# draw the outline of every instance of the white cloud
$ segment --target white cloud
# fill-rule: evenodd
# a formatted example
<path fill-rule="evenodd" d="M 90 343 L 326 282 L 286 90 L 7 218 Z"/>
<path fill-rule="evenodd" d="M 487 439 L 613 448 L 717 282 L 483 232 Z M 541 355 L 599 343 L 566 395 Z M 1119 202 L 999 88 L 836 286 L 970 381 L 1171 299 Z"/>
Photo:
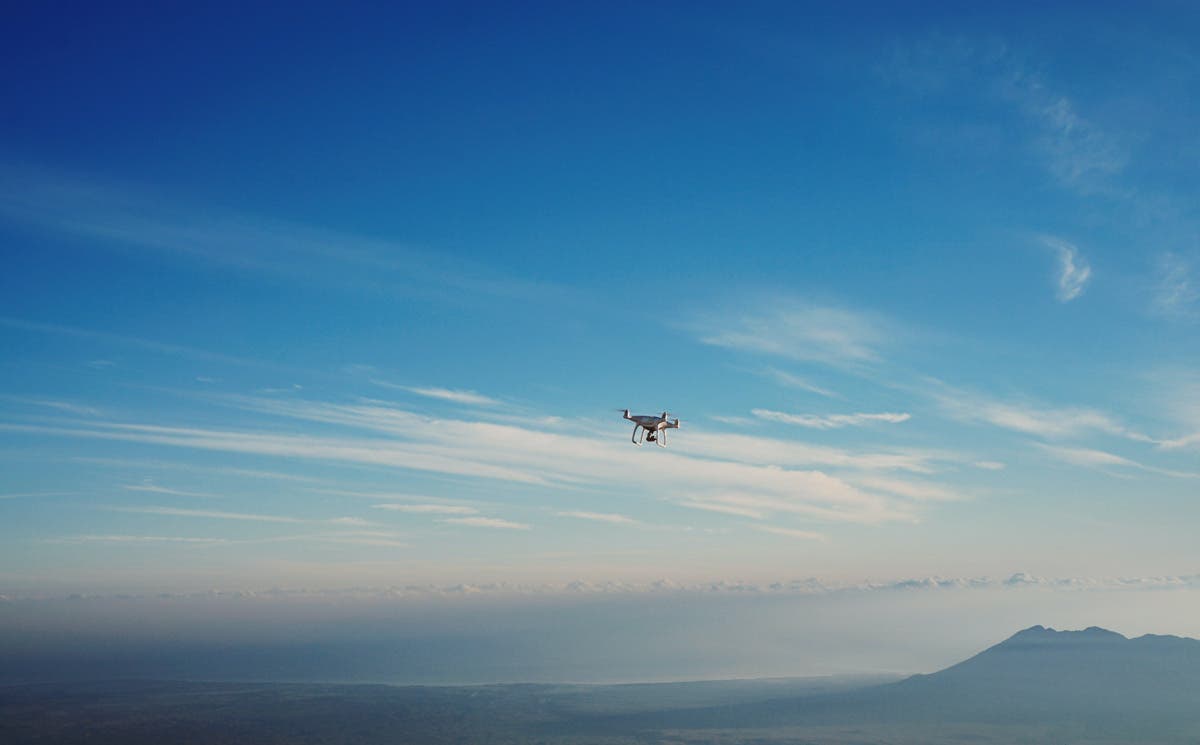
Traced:
<path fill-rule="evenodd" d="M 837 398 L 837 394 L 829 390 L 819 386 L 804 378 L 776 368 L 771 367 L 766 369 L 765 374 L 779 384 L 784 386 L 803 390 L 826 397 Z"/>
<path fill-rule="evenodd" d="M 822 534 L 817 532 L 766 525 L 755 525 L 754 527 L 760 531 L 793 538 L 799 538 L 809 540 L 825 541 L 826 537 Z"/>
<path fill-rule="evenodd" d="M 878 523 L 897 521 L 913 522 L 915 518 L 907 505 L 896 503 L 881 496 L 871 496 L 873 504 L 857 506 L 852 509 L 840 506 L 815 504 L 797 495 L 774 495 L 741 491 L 724 491 L 682 497 L 673 501 L 680 506 L 695 509 L 761 519 L 781 514 L 795 514 L 830 522 Z"/>
<path fill-rule="evenodd" d="M 293 384 L 289 386 L 266 387 L 258 389 L 257 393 L 261 394 L 272 395 L 291 394 L 302 390 L 303 386 L 299 384 Z"/>
<path fill-rule="evenodd" d="M 1038 448 L 1065 463 L 1086 467 L 1097 467 L 1112 466 L 1136 469 L 1177 478 L 1185 478 L 1189 479 L 1200 478 L 1200 473 L 1178 471 L 1150 466 L 1119 455 L 1096 449 L 1052 446 L 1041 443 L 1035 443 Z"/>
<path fill-rule="evenodd" d="M 222 498 L 222 495 L 202 492 L 197 492 L 180 490 L 164 487 L 151 483 L 146 483 L 142 484 L 128 484 L 122 485 L 123 489 L 136 492 L 149 493 L 198 498 Z"/>
<path fill-rule="evenodd" d="M 682 499 L 675 502 L 679 506 L 700 510 L 755 519 L 764 519 L 768 513 L 763 509 L 720 501 L 719 498 L 710 498 L 706 500 Z"/>
<path fill-rule="evenodd" d="M 1072 301 L 1081 295 L 1091 277 L 1091 268 L 1074 244 L 1052 236 L 1040 236 L 1041 241 L 1056 252 L 1059 264 L 1057 282 L 1057 298 L 1064 303 Z"/>
<path fill-rule="evenodd" d="M 1119 455 L 1095 449 L 1070 447 L 1052 446 L 1036 442 L 1037 447 L 1045 452 L 1066 463 L 1084 466 L 1121 466 L 1142 468 L 1141 464 Z"/>
<path fill-rule="evenodd" d="M 709 415 L 709 419 L 725 424 L 736 426 L 749 426 L 755 424 L 754 420 L 748 417 L 736 416 L 714 415 Z"/>
<path fill-rule="evenodd" d="M 696 324 L 702 343 L 711 345 L 798 360 L 841 366 L 876 362 L 879 358 L 879 348 L 897 333 L 880 319 L 869 314 L 830 306 L 820 306 L 782 299 L 776 299 L 753 310 L 736 313 L 726 313 L 706 318 Z"/>
<path fill-rule="evenodd" d="M 549 296 L 561 301 L 567 294 L 555 285 L 509 277 L 478 264 L 443 253 L 417 250 L 397 242 L 325 230 L 304 225 L 221 211 L 210 205 L 172 203 L 150 189 L 134 189 L 122 184 L 95 181 L 46 169 L 0 167 L 0 217 L 70 235 L 84 236 L 102 246 L 116 244 L 157 252 L 169 257 L 261 274 L 309 285 L 316 283 L 356 292 L 401 292 L 452 298 L 462 294 L 543 300 Z"/>
<path fill-rule="evenodd" d="M 103 509 L 116 512 L 194 518 L 258 522 L 297 524 L 327 524 L 351 526 L 368 526 L 377 524 L 357 517 L 340 517 L 325 519 L 307 519 L 285 516 L 221 511 L 189 509 L 155 506 L 110 506 Z"/>
<path fill-rule="evenodd" d="M 1094 433 L 1102 433 L 1141 442 L 1153 442 L 1152 438 L 1128 428 L 1108 414 L 1094 409 L 1077 407 L 1055 407 L 1033 402 L 1005 402 L 986 396 L 941 386 L 930 393 L 946 415 L 962 421 L 987 423 L 1002 428 L 1046 438 L 1062 438 Z"/>
<path fill-rule="evenodd" d="M 1167 449 L 1178 449 L 1191 447 L 1200 445 L 1200 432 L 1176 438 L 1164 440 L 1159 443 L 1162 448 Z"/>
<path fill-rule="evenodd" d="M 1200 277 L 1198 277 L 1195 263 L 1182 255 L 1174 252 L 1166 252 L 1159 257 L 1152 303 L 1153 310 L 1163 317 L 1182 320 L 1195 319 L 1200 308 Z"/>
<path fill-rule="evenodd" d="M 399 548 L 409 547 L 407 543 L 398 540 L 395 533 L 380 531 L 340 531 L 333 533 L 325 533 L 273 536 L 264 538 L 235 541 L 242 544 L 305 543 L 322 543 L 342 545 Z"/>
<path fill-rule="evenodd" d="M 672 446 L 693 455 L 758 465 L 800 468 L 822 468 L 879 471 L 903 471 L 917 473 L 930 473 L 936 470 L 936 462 L 956 460 L 958 456 L 941 451 L 907 449 L 876 451 L 851 450 L 796 441 L 725 432 L 713 433 L 693 429 L 688 431 L 687 437 L 673 442 Z"/>
<path fill-rule="evenodd" d="M 389 537 L 377 536 L 370 534 L 359 535 L 351 534 L 324 534 L 318 535 L 298 536 L 296 540 L 348 545 L 393 548 L 406 548 L 409 544 Z"/>
<path fill-rule="evenodd" d="M 418 514 L 469 515 L 479 512 L 474 508 L 462 505 L 442 504 L 417 504 L 383 503 L 374 505 L 373 508 L 378 509 L 405 513 Z"/>
<path fill-rule="evenodd" d="M 498 465 L 460 460 L 442 449 L 432 452 L 430 448 L 383 440 L 358 438 L 310 437 L 287 434 L 246 433 L 233 431 L 117 423 L 98 423 L 99 429 L 0 424 L 1 430 L 35 432 L 85 438 L 148 443 L 206 450 L 248 453 L 282 457 L 358 463 L 422 470 L 530 484 L 544 484 L 549 483 L 539 475 Z"/>
<path fill-rule="evenodd" d="M 397 390 L 403 390 L 416 395 L 460 404 L 476 406 L 491 406 L 498 405 L 502 402 L 474 391 L 449 389 L 440 387 L 427 387 L 407 386 L 390 383 L 372 378 L 371 382 L 377 385 Z"/>
<path fill-rule="evenodd" d="M 1156 388 L 1155 398 L 1157 407 L 1162 415 L 1173 422 L 1177 433 L 1156 443 L 1164 450 L 1174 450 L 1200 446 L 1200 367 L 1179 369 L 1163 369 L 1146 377 Z"/>
<path fill-rule="evenodd" d="M 1005 463 L 997 461 L 982 460 L 980 461 L 975 461 L 972 465 L 980 469 L 994 471 L 1004 470 L 1007 467 Z"/>
<path fill-rule="evenodd" d="M 877 422 L 898 423 L 909 420 L 912 416 L 907 413 L 863 413 L 826 415 L 792 414 L 764 409 L 753 409 L 752 414 L 761 419 L 816 429 L 829 429 L 860 425 Z"/>
<path fill-rule="evenodd" d="M 221 544 L 228 543 L 228 539 L 218 538 L 184 537 L 170 536 L 117 535 L 79 535 L 75 536 L 66 536 L 50 540 L 60 543 L 103 543 L 126 544 L 150 544 L 172 543 L 195 544 Z"/>
<path fill-rule="evenodd" d="M 307 521 L 298 518 L 281 516 L 204 510 L 199 510 L 152 506 L 145 507 L 106 507 L 110 511 L 129 513 L 183 517 L 278 523 L 303 523 Z"/>
<path fill-rule="evenodd" d="M 1076 103 L 1068 97 L 1052 93 L 1035 77 L 1029 76 L 1023 85 L 1014 87 L 1015 94 L 1025 112 L 1041 130 L 1035 142 L 1046 157 L 1050 171 L 1062 184 L 1085 194 L 1107 191 L 1109 179 L 1122 170 L 1128 161 L 1128 154 L 1116 138 L 1079 114 Z"/>
<path fill-rule="evenodd" d="M 94 417 L 102 416 L 102 412 L 97 408 L 63 400 L 4 395 L 0 395 L 0 400 L 10 401 L 20 404 L 44 407 L 65 413 L 79 416 Z"/>
<path fill-rule="evenodd" d="M 253 411 L 375 432 L 386 436 L 336 436 L 313 433 L 220 430 L 106 422 L 68 427 L 0 423 L 0 430 L 16 431 L 320 461 L 361 463 L 518 484 L 560 488 L 623 489 L 629 484 L 657 483 L 664 499 L 717 511 L 762 514 L 778 511 L 803 513 L 831 520 L 870 523 L 912 519 L 913 507 L 892 493 L 876 493 L 855 484 L 852 479 L 821 470 L 935 472 L 938 461 L 962 461 L 956 454 L 920 450 L 862 451 L 817 446 L 791 441 L 690 429 L 667 450 L 632 451 L 623 425 L 563 432 L 484 421 L 432 418 L 377 403 L 335 404 L 299 400 L 221 397 L 220 401 Z M 370 493 L 381 500 L 436 505 L 440 500 Z M 731 494 L 743 495 L 744 500 L 724 497 Z"/>
<path fill-rule="evenodd" d="M 1063 437 L 1094 431 L 1123 436 L 1127 431 L 1106 414 L 1088 409 L 1062 409 L 1050 408 L 1040 409 L 1030 406 L 995 402 L 979 408 L 978 415 L 983 420 L 1000 427 L 1045 437 Z"/>
<path fill-rule="evenodd" d="M 528 530 L 532 527 L 527 524 L 515 522 L 499 518 L 481 517 L 463 517 L 459 518 L 448 518 L 438 521 L 445 523 L 474 527 L 517 530 Z"/>
<path fill-rule="evenodd" d="M 566 517 L 613 524 L 632 525 L 636 525 L 640 522 L 624 515 L 613 513 L 601 513 L 582 511 L 562 511 L 556 513 L 557 516 Z"/>
<path fill-rule="evenodd" d="M 154 353 L 247 367 L 263 367 L 281 369 L 281 366 L 254 360 L 226 355 L 176 344 L 171 344 L 113 333 L 7 317 L 0 317 L 0 325 L 29 332 L 72 337 L 137 348 Z M 92 367 L 103 368 L 114 367 L 115 363 L 109 360 L 94 360 L 86 364 Z"/>
<path fill-rule="evenodd" d="M 338 525 L 366 527 L 379 524 L 362 518 L 345 516 L 330 519 L 327 521 L 331 524 Z"/>
<path fill-rule="evenodd" d="M 882 492 L 918 501 L 956 501 L 962 499 L 962 492 L 925 481 L 877 476 L 860 475 L 849 478 L 855 485 L 878 492 Z"/>
<path fill-rule="evenodd" d="M 1112 192 L 1112 178 L 1122 171 L 1129 159 L 1129 147 L 1118 134 L 1101 126 L 1083 114 L 1077 101 L 1059 91 L 1024 55 L 1009 48 L 1002 41 L 987 38 L 951 37 L 935 34 L 915 42 L 897 46 L 884 69 L 885 77 L 924 94 L 966 99 L 990 105 L 998 103 L 1010 108 L 1026 125 L 1016 130 L 1040 159 L 1043 166 L 1060 185 L 1083 194 Z M 978 121 L 964 121 L 960 123 L 977 132 Z M 1012 129 L 1011 123 L 996 124 Z"/>
<path fill-rule="evenodd" d="M 71 461 L 116 468 L 143 470 L 177 470 L 207 474 L 229 475 L 255 479 L 279 480 L 302 483 L 314 483 L 319 480 L 313 478 L 289 473 L 230 467 L 202 465 L 155 460 L 94 457 L 73 457 Z"/>

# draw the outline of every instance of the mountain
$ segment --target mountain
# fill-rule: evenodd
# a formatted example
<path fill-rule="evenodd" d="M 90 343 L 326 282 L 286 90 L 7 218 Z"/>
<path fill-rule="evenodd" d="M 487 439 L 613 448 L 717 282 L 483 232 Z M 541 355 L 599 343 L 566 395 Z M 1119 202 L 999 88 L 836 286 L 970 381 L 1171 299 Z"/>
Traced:
<path fill-rule="evenodd" d="M 1132 639 L 1098 627 L 1068 632 L 1034 625 L 960 663 L 933 674 L 913 676 L 902 681 L 846 693 L 818 697 L 659 713 L 628 724 L 637 727 L 695 729 L 862 724 L 934 725 L 953 723 L 1066 726 L 1110 735 L 1117 733 L 1132 741 L 1147 741 L 1166 732 L 1196 735 L 1190 742 L 1200 742 L 1200 640 L 1170 636 L 1148 635 Z"/>
<path fill-rule="evenodd" d="M 1148 635 L 1132 639 L 1094 626 L 1081 631 L 1060 631 L 1035 625 L 967 660 L 932 675 L 916 676 L 871 692 L 890 715 L 901 717 L 931 717 L 969 721 L 1060 721 L 1068 719 L 1110 721 L 1200 719 L 1200 640 L 1169 636 Z"/>

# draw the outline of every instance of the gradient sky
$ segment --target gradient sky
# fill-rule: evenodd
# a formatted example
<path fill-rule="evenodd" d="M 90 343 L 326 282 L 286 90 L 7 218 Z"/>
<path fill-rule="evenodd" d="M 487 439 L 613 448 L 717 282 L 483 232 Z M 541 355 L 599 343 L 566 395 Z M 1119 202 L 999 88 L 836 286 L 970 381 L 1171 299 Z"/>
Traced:
<path fill-rule="evenodd" d="M 1200 201 L 1200 17 L 1191 3 L 932 9 L 873 5 L 639 3 L 410 6 L 403 9 L 298 4 L 257 10 L 217 4 L 158 10 L 34 2 L 8 11 L 0 39 L 0 593 L 11 597 L 286 588 L 471 586 L 653 589 L 660 586 L 762 588 L 811 577 L 829 588 L 924 577 L 1069 586 L 1166 585 L 1194 600 L 1200 563 Z M 630 446 L 623 408 L 682 417 L 668 449 Z"/>

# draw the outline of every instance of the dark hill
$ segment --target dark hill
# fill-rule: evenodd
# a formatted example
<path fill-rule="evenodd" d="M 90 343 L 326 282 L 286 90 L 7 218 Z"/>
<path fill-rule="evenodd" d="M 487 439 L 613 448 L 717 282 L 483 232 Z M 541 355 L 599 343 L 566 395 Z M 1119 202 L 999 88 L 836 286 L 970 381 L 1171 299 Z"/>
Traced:
<path fill-rule="evenodd" d="M 1078 631 L 1059 631 L 1035 625 L 963 662 L 932 675 L 918 676 L 871 691 L 877 712 L 890 717 L 993 722 L 1134 721 L 1200 720 L 1200 641 L 1178 637 L 1148 635 L 1133 639 L 1096 627 Z"/>
<path fill-rule="evenodd" d="M 1200 732 L 1200 639 L 1149 635 L 1133 639 L 1094 626 L 1082 631 L 1059 631 L 1035 625 L 963 662 L 933 674 L 914 676 L 899 682 L 836 695 L 672 712 L 643 718 L 639 725 L 649 728 L 732 728 L 804 725 L 985 723 L 998 725 L 1021 724 L 1072 725 L 1112 734 L 1119 731 L 1136 740 L 1138 734 L 1158 736 L 1164 732 Z"/>

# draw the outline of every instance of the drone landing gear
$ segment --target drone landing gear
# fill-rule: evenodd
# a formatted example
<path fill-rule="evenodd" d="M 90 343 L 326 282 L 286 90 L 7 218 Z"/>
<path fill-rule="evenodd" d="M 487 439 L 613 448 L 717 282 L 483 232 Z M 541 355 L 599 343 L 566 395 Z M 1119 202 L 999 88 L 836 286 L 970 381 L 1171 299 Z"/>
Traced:
<path fill-rule="evenodd" d="M 649 430 L 639 425 L 635 425 L 631 440 L 633 444 L 640 446 L 643 442 L 647 441 L 655 443 L 661 447 L 666 447 L 666 437 L 665 432 L 661 431 L 657 432 Z"/>

